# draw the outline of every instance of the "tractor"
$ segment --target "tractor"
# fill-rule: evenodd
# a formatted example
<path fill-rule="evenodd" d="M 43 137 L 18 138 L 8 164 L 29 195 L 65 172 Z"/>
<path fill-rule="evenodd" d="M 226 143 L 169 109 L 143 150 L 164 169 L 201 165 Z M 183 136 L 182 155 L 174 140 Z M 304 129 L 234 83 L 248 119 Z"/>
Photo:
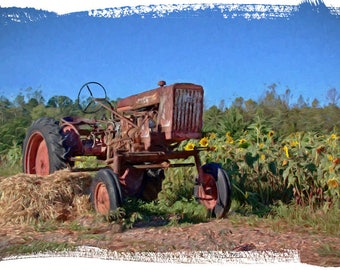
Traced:
<path fill-rule="evenodd" d="M 175 83 L 171 85 L 166 85 L 165 81 L 160 81 L 157 88 L 133 95 L 115 102 L 109 101 L 105 88 L 99 82 L 88 82 L 80 88 L 77 99 L 79 107 L 83 112 L 82 116 L 66 116 L 59 120 L 48 117 L 43 117 L 33 122 L 27 131 L 23 146 L 23 170 L 25 174 L 48 175 L 60 170 L 67 169 L 71 171 L 83 170 L 88 171 L 93 170 L 94 174 L 90 188 L 90 199 L 97 213 L 106 215 L 122 206 L 127 198 L 140 198 L 147 201 L 155 200 L 162 188 L 162 183 L 165 178 L 164 170 L 173 167 L 196 166 L 197 172 L 194 182 L 194 196 L 215 218 L 222 218 L 226 216 L 230 208 L 231 200 L 231 183 L 225 170 L 216 162 L 201 164 L 200 151 L 210 151 L 205 147 L 196 147 L 188 151 L 179 148 L 181 142 L 192 139 L 196 140 L 202 139 L 203 111 L 204 90 L 202 86 L 190 83 Z M 93 156 L 102 166 L 95 168 L 77 168 L 77 159 Z M 91 118 L 83 117 L 89 114 L 93 114 Z"/>

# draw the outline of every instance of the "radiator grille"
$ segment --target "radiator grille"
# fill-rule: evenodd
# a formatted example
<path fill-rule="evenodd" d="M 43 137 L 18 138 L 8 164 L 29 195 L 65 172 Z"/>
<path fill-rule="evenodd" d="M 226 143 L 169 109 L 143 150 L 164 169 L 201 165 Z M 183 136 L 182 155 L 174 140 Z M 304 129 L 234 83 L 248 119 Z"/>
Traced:
<path fill-rule="evenodd" d="M 202 113 L 203 99 L 203 95 L 202 91 L 195 90 L 191 89 L 175 89 L 175 101 L 174 112 L 173 127 L 173 131 L 183 133 L 201 132 L 202 124 Z"/>

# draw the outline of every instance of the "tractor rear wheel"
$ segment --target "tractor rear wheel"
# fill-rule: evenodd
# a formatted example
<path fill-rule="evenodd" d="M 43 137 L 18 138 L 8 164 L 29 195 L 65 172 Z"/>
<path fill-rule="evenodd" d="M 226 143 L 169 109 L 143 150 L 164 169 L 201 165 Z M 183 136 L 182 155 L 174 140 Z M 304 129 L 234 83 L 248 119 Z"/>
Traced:
<path fill-rule="evenodd" d="M 67 167 L 67 162 L 65 158 L 66 154 L 66 151 L 62 143 L 63 139 L 60 130 L 59 123 L 53 119 L 48 117 L 43 117 L 32 123 L 26 134 L 23 145 L 23 171 L 28 174 L 47 175 L 59 170 Z"/>
<path fill-rule="evenodd" d="M 203 205 L 217 218 L 222 218 L 226 216 L 230 208 L 231 202 L 231 184 L 226 171 L 221 168 L 221 166 L 216 163 L 209 163 L 202 166 L 203 172 L 203 179 L 199 182 L 197 178 L 194 190 L 194 194 L 198 201 Z"/>
<path fill-rule="evenodd" d="M 122 205 L 123 201 L 122 194 L 118 177 L 114 172 L 110 169 L 105 168 L 98 171 L 98 172 L 93 179 L 91 185 L 90 190 L 91 196 L 90 194 L 91 201 L 96 211 L 101 214 L 108 216 L 110 212 L 115 210 Z"/>

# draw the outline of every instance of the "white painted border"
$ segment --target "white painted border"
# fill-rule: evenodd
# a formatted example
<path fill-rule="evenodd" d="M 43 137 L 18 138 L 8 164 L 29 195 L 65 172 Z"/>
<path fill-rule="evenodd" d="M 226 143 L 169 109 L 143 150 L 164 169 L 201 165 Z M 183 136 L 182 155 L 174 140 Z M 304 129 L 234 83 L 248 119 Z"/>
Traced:
<path fill-rule="evenodd" d="M 58 1 L 46 0 L 0 0 L 0 7 L 8 7 L 31 8 L 40 9 L 56 13 L 60 15 L 66 14 L 74 12 L 87 11 L 99 9 L 127 7 L 158 5 L 189 5 L 212 4 L 214 5 L 227 4 L 243 5 L 248 4 L 271 5 L 298 5 L 302 2 L 309 2 L 315 4 L 322 1 L 327 7 L 334 8 L 340 8 L 340 0 L 265 0 L 216 0 L 175 0 L 140 0 L 136 1 L 132 0 L 115 0 L 79 1 L 75 0 L 67 1 L 62 0 Z"/>

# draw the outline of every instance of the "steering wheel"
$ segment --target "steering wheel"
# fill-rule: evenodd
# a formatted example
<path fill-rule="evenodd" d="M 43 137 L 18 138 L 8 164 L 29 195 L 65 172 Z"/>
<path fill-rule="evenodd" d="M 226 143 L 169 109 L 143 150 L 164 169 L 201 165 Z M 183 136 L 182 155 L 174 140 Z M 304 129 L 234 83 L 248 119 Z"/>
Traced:
<path fill-rule="evenodd" d="M 106 91 L 104 87 L 104 86 L 97 82 L 86 82 L 80 89 L 78 95 L 78 106 L 81 110 L 82 112 L 87 113 L 95 113 L 102 109 L 103 108 L 102 103 L 104 103 L 108 104 L 110 108 L 114 108 L 113 107 L 109 100 L 108 100 Z"/>

